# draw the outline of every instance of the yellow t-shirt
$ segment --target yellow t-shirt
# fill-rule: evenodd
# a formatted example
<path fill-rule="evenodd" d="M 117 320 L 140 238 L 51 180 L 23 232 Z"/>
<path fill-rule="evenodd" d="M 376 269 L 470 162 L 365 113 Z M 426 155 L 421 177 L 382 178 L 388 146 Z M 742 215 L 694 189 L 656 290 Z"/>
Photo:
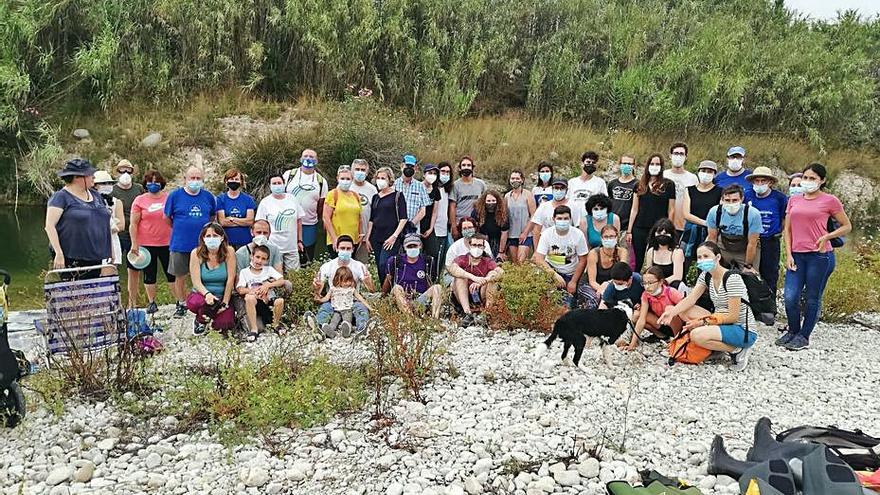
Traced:
<path fill-rule="evenodd" d="M 358 194 L 351 192 L 344 192 L 338 189 L 335 189 L 329 192 L 325 201 L 327 206 L 334 208 L 332 215 L 332 223 L 337 236 L 348 235 L 357 243 L 358 239 L 361 208 L 360 198 Z M 328 232 L 326 241 L 328 245 L 332 245 L 332 240 Z"/>

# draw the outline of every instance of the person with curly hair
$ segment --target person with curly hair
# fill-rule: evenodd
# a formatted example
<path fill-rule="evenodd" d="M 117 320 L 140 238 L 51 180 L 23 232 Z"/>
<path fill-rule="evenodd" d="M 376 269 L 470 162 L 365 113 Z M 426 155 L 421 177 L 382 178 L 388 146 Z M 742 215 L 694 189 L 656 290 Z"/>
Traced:
<path fill-rule="evenodd" d="M 587 215 L 586 220 L 586 232 L 585 232 L 590 249 L 596 248 L 602 246 L 602 240 L 601 231 L 607 225 L 613 225 L 620 231 L 620 218 L 612 212 L 613 205 L 610 197 L 602 193 L 592 195 L 587 201 L 585 206 Z"/>
<path fill-rule="evenodd" d="M 478 232 L 486 235 L 491 252 L 497 253 L 497 258 L 505 259 L 509 230 L 510 226 L 506 204 L 501 194 L 493 189 L 483 193 L 474 204 L 474 214 L 478 227 Z"/>

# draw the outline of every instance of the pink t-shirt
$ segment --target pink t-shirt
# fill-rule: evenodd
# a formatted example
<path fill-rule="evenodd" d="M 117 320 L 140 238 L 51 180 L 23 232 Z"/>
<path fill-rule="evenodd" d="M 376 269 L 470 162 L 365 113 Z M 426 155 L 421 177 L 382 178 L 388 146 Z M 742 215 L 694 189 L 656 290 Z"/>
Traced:
<path fill-rule="evenodd" d="M 162 191 L 157 199 L 147 193 L 137 196 L 132 204 L 131 210 L 132 214 L 139 212 L 140 216 L 137 233 L 137 241 L 139 245 L 144 246 L 156 247 L 161 246 L 168 246 L 170 242 L 171 232 L 171 227 L 167 222 L 164 216 L 164 208 L 168 194 Z"/>
<path fill-rule="evenodd" d="M 789 199 L 786 213 L 790 219 L 792 242 L 791 252 L 818 252 L 816 244 L 819 238 L 828 233 L 827 226 L 828 218 L 843 210 L 843 206 L 839 199 L 833 195 L 821 192 L 816 198 L 808 199 L 803 196 L 794 196 Z M 832 248 L 829 241 L 821 252 L 829 252 Z"/>
<path fill-rule="evenodd" d="M 683 295 L 677 290 L 665 284 L 660 295 L 657 296 L 649 295 L 647 291 L 643 292 L 641 299 L 641 303 L 643 306 L 648 305 L 652 313 L 658 316 L 663 314 L 667 306 L 673 306 L 677 304 L 683 299 Z"/>

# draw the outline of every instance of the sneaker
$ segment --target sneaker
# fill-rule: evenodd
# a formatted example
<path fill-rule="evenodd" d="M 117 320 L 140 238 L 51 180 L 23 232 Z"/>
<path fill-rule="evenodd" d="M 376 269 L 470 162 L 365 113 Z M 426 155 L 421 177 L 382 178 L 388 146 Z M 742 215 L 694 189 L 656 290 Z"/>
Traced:
<path fill-rule="evenodd" d="M 748 363 L 748 359 L 750 352 L 751 348 L 743 348 L 739 352 L 731 354 L 731 357 L 733 361 L 730 367 L 731 370 L 738 372 L 743 371 L 747 367 Z"/>
<path fill-rule="evenodd" d="M 796 335 L 787 331 L 775 340 L 775 345 L 780 346 L 784 346 L 790 342 Z"/>
<path fill-rule="evenodd" d="M 193 327 L 193 335 L 198 336 L 204 335 L 207 329 L 207 325 L 205 324 L 200 323 L 196 320 L 194 320 Z"/>
<path fill-rule="evenodd" d="M 338 326 L 341 330 L 342 336 L 346 338 L 350 337 L 352 332 L 352 327 L 351 323 L 347 322 L 343 322 Z"/>
<path fill-rule="evenodd" d="M 185 316 L 187 312 L 187 309 L 184 303 L 180 302 L 177 302 L 176 307 L 174 314 L 175 319 L 176 318 L 181 318 Z"/>
<path fill-rule="evenodd" d="M 309 311 L 304 314 L 303 318 L 308 328 L 312 334 L 316 336 L 321 340 L 325 338 L 325 335 L 321 331 L 318 325 L 316 317 L 313 312 Z"/>
<path fill-rule="evenodd" d="M 336 337 L 337 333 L 335 329 L 331 328 L 330 323 L 325 323 L 327 324 L 322 325 L 321 330 L 322 334 L 326 337 L 331 339 Z"/>
<path fill-rule="evenodd" d="M 809 347 L 809 340 L 800 335 L 796 335 L 783 346 L 787 349 L 794 351 L 808 349 Z"/>
<path fill-rule="evenodd" d="M 460 326 L 464 328 L 471 327 L 474 323 L 474 318 L 473 314 L 465 314 L 461 321 L 461 322 Z"/>
<path fill-rule="evenodd" d="M 153 314 L 157 312 L 158 312 L 158 307 L 156 303 L 155 302 L 151 302 L 148 306 L 146 310 L 147 315 L 148 314 Z"/>

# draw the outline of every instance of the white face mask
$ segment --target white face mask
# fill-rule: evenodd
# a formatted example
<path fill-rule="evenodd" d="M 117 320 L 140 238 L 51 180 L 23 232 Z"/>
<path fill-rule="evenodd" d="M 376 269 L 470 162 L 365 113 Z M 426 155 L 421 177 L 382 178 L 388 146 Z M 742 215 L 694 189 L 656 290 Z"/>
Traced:
<path fill-rule="evenodd" d="M 132 179 L 131 175 L 127 172 L 122 174 L 121 174 L 118 179 L 118 184 L 123 187 L 127 187 L 131 185 L 132 183 Z"/>
<path fill-rule="evenodd" d="M 629 285 L 625 284 L 620 284 L 614 283 L 613 285 L 616 290 L 618 291 L 622 291 L 627 289 Z"/>
<path fill-rule="evenodd" d="M 425 177 L 425 181 L 430 184 L 434 184 L 435 183 L 437 179 L 437 175 L 433 174 L 426 174 Z"/>
<path fill-rule="evenodd" d="M 683 166 L 686 160 L 686 157 L 681 155 L 671 155 L 670 157 L 670 161 L 673 166 L 677 168 L 679 168 Z"/>
<path fill-rule="evenodd" d="M 707 185 L 712 183 L 714 179 L 714 175 L 713 173 L 705 172 L 698 172 L 698 176 L 700 183 Z"/>
<path fill-rule="evenodd" d="M 379 190 L 383 190 L 387 188 L 389 183 L 386 179 L 377 179 L 376 181 L 376 185 Z"/>
<path fill-rule="evenodd" d="M 728 169 L 732 171 L 736 172 L 742 169 L 743 165 L 743 160 L 741 159 L 728 159 L 727 164 Z"/>
<path fill-rule="evenodd" d="M 662 165 L 658 165 L 654 164 L 656 165 L 649 165 L 648 170 L 648 171 L 651 176 L 655 176 L 659 175 L 662 169 Z"/>
<path fill-rule="evenodd" d="M 800 185 L 806 193 L 812 193 L 818 191 L 820 187 L 820 185 L 818 182 L 810 180 L 802 180 Z"/>
<path fill-rule="evenodd" d="M 260 234 L 262 235 L 257 235 L 253 237 L 253 241 L 255 245 L 260 246 L 265 246 L 268 240 L 267 236 Z"/>
<path fill-rule="evenodd" d="M 478 258 L 482 257 L 484 251 L 483 248 L 479 247 L 470 247 L 469 251 L 470 255 L 474 258 Z"/>
<path fill-rule="evenodd" d="M 663 289 L 662 286 L 659 286 L 650 294 L 654 296 L 659 296 L 662 292 Z"/>
<path fill-rule="evenodd" d="M 97 188 L 98 192 L 103 195 L 109 195 L 111 194 L 113 190 L 113 186 L 111 185 L 98 185 Z"/>
<path fill-rule="evenodd" d="M 742 206 L 742 203 L 727 203 L 723 205 L 723 207 L 728 214 L 732 215 L 736 215 L 740 210 Z"/>
<path fill-rule="evenodd" d="M 765 184 L 754 184 L 753 188 L 756 194 L 761 195 L 768 193 L 770 189 L 769 185 Z"/>

